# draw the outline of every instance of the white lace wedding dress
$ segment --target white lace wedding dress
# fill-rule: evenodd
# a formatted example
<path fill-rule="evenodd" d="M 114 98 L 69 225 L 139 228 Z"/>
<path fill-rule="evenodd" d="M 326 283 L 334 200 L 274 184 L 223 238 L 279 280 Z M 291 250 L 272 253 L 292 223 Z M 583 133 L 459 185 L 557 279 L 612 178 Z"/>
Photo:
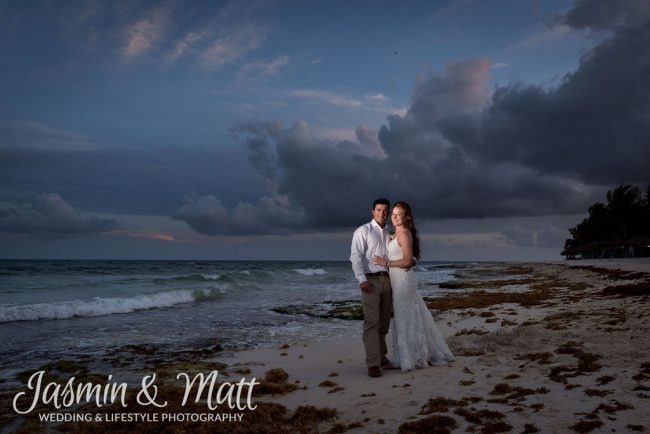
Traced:
<path fill-rule="evenodd" d="M 438 329 L 431 314 L 418 291 L 415 273 L 412 269 L 408 270 L 390 267 L 389 272 L 392 289 L 393 307 L 394 315 L 392 324 L 393 332 L 393 351 L 392 362 L 404 371 L 435 365 L 441 365 L 454 360 L 452 353 Z M 402 251 L 396 239 L 388 241 L 388 259 L 393 260 L 402 259 Z"/>

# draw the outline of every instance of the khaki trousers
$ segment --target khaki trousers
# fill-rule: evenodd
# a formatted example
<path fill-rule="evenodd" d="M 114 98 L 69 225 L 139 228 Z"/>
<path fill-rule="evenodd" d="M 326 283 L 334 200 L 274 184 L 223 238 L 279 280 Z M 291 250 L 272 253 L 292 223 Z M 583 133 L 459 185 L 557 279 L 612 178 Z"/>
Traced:
<path fill-rule="evenodd" d="M 366 278 L 372 287 L 372 293 L 366 293 L 362 291 L 364 317 L 363 332 L 363 340 L 366 356 L 366 364 L 368 368 L 375 366 L 380 367 L 382 358 L 387 354 L 386 338 L 389 328 L 392 309 L 392 290 L 389 276 L 370 276 Z"/>

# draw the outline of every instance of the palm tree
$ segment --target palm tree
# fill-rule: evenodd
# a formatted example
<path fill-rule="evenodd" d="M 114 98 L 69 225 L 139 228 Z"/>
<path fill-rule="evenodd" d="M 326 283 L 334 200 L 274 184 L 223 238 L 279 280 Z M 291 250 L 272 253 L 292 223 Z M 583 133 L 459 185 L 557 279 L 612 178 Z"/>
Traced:
<path fill-rule="evenodd" d="M 621 185 L 607 192 L 607 205 L 597 202 L 588 208 L 589 216 L 576 226 L 569 229 L 572 238 L 565 241 L 565 252 L 572 255 L 579 254 L 592 257 L 597 256 L 603 256 L 612 251 L 619 255 L 638 254 L 646 255 L 650 252 L 650 248 L 647 247 L 650 242 L 650 184 L 643 193 L 639 187 L 626 184 Z"/>
<path fill-rule="evenodd" d="M 642 198 L 639 187 L 622 184 L 613 190 L 608 191 L 607 196 L 608 203 L 607 207 L 611 214 L 612 218 L 620 231 L 618 238 L 622 241 L 628 240 L 630 226 L 634 224 L 642 207 Z"/>

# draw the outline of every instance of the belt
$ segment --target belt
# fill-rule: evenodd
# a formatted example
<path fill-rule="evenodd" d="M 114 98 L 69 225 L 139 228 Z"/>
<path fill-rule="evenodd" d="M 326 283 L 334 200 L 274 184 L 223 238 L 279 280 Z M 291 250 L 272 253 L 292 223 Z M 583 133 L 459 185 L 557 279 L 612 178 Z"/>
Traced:
<path fill-rule="evenodd" d="M 389 276 L 389 273 L 386 271 L 379 271 L 381 272 L 369 273 L 365 273 L 365 276 L 368 277 L 388 276 Z"/>

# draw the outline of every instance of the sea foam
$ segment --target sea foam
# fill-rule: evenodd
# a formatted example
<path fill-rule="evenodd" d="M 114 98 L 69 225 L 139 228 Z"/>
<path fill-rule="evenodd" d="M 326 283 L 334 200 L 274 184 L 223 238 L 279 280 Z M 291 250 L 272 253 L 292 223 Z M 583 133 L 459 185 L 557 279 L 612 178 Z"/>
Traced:
<path fill-rule="evenodd" d="M 88 300 L 77 300 L 9 306 L 0 307 L 0 323 L 16 321 L 25 321 L 47 319 L 63 319 L 77 317 L 86 317 L 106 315 L 173 306 L 179 304 L 188 303 L 207 298 L 216 293 L 222 293 L 222 291 L 215 291 L 208 289 L 200 290 L 179 290 L 139 295 L 134 297 L 116 298 L 102 298 L 98 297 Z"/>
<path fill-rule="evenodd" d="M 306 276 L 324 275 L 328 273 L 324 270 L 320 268 L 307 268 L 303 269 L 294 269 L 296 272 L 305 276 Z"/>
<path fill-rule="evenodd" d="M 201 274 L 202 278 L 206 280 L 219 280 L 221 276 L 217 273 L 213 274 Z"/>

